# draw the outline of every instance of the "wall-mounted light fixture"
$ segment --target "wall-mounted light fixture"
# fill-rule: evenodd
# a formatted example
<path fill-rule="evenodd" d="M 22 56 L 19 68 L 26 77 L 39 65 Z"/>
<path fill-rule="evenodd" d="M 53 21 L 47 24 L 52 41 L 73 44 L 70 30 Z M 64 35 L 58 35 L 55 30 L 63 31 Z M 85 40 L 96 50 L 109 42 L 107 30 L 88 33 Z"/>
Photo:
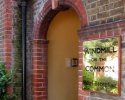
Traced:
<path fill-rule="evenodd" d="M 77 67 L 78 65 L 78 58 L 67 58 L 65 59 L 66 63 L 66 66 L 69 67 Z"/>

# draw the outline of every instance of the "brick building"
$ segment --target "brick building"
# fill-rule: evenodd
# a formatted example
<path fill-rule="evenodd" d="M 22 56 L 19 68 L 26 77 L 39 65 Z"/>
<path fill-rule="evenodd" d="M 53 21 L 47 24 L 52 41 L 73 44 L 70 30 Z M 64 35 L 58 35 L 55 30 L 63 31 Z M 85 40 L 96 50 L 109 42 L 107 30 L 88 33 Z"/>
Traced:
<path fill-rule="evenodd" d="M 125 38 L 125 0 L 53 0 L 54 4 L 52 9 L 52 4 L 51 0 L 15 0 L 0 0 L 0 48 L 0 60 L 5 63 L 7 67 L 19 67 L 18 69 L 22 71 L 17 72 L 19 81 L 17 87 L 20 97 L 22 94 L 21 88 L 23 88 L 24 94 L 28 94 L 23 97 L 27 97 L 27 100 L 125 100 Z M 120 63 L 120 85 L 121 89 L 119 89 L 120 95 L 113 95 L 102 93 L 87 91 L 82 88 L 83 86 L 82 70 L 83 66 L 83 42 L 98 39 L 112 38 L 110 37 L 121 37 L 120 45 L 121 45 L 120 51 L 121 55 L 119 59 Z M 79 58 L 79 67 L 69 68 L 66 62 L 70 58 Z M 27 33 L 23 36 L 21 34 L 21 27 L 23 29 L 22 33 Z M 19 17 L 21 13 L 23 17 Z M 24 19 L 26 14 L 26 20 Z M 21 39 L 21 35 L 24 38 Z M 20 26 L 22 22 L 22 27 Z"/>

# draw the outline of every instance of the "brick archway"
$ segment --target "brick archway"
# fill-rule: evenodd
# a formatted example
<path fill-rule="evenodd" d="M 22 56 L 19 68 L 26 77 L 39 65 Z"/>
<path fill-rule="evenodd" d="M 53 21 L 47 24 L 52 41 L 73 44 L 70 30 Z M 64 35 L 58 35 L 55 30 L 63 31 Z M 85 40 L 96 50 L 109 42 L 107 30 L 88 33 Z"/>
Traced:
<path fill-rule="evenodd" d="M 47 71 L 48 71 L 47 64 L 47 56 L 48 40 L 47 42 L 46 37 L 49 25 L 51 21 L 57 13 L 63 10 L 65 10 L 71 7 L 72 8 L 74 9 L 79 16 L 81 24 L 81 27 L 83 27 L 87 25 L 87 17 L 85 9 L 81 0 L 76 0 L 75 2 L 72 0 L 60 0 L 59 2 L 59 6 L 54 10 L 51 9 L 51 4 L 50 0 L 48 0 L 45 4 L 42 10 L 37 17 L 37 18 L 34 25 L 33 34 L 33 50 L 32 55 L 33 61 L 32 59 L 33 64 L 32 69 L 32 84 L 33 100 L 47 100 L 48 93 L 47 90 L 48 77 L 47 79 L 48 74 Z"/>

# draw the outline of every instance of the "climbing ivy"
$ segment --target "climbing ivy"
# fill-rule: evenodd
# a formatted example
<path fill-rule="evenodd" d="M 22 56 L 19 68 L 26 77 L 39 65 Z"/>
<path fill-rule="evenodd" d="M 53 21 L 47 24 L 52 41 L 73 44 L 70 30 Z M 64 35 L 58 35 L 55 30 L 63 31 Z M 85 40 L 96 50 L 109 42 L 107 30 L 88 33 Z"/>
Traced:
<path fill-rule="evenodd" d="M 15 82 L 14 80 L 15 76 L 15 70 L 16 69 L 12 68 L 8 70 L 6 68 L 4 64 L 0 63 L 0 100 L 18 100 L 16 98 L 16 94 L 14 91 L 11 95 L 7 89 L 7 87 L 12 86 L 14 86 Z"/>

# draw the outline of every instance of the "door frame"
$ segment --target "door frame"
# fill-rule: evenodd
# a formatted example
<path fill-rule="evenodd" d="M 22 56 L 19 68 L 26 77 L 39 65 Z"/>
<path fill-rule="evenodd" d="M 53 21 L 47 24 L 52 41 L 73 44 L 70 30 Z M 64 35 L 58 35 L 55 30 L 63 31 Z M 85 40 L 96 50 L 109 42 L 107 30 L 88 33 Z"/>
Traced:
<path fill-rule="evenodd" d="M 69 9 L 70 7 L 74 9 L 78 15 L 81 23 L 81 28 L 82 28 L 87 25 L 87 17 L 84 5 L 82 1 L 80 0 L 75 1 L 77 2 L 73 2 L 73 0 L 59 0 L 59 4 L 57 8 L 53 10 L 52 9 L 51 3 L 50 0 L 49 0 L 45 3 L 44 7 L 38 15 L 37 19 L 35 21 L 33 31 L 33 41 L 32 46 L 33 44 L 32 53 L 32 95 L 33 100 L 37 100 L 39 99 L 44 100 L 42 99 L 47 100 L 48 96 L 48 66 L 47 62 L 48 56 L 48 46 L 47 35 L 48 28 L 50 24 L 51 21 L 57 13 L 63 10 Z"/>

